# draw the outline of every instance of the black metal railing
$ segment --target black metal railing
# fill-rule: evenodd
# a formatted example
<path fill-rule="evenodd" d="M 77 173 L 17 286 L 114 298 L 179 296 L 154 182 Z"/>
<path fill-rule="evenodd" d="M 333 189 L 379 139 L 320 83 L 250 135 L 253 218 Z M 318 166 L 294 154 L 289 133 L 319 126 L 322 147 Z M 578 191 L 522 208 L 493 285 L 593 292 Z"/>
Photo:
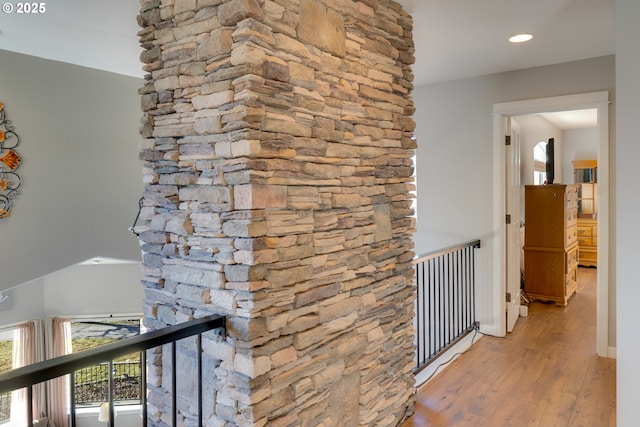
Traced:
<path fill-rule="evenodd" d="M 0 374 L 0 396 L 17 389 L 26 388 L 27 393 L 27 417 L 29 427 L 33 427 L 33 386 L 42 382 L 72 373 L 81 369 L 105 362 L 108 364 L 108 378 L 109 426 L 115 427 L 114 410 L 115 385 L 114 376 L 114 359 L 136 352 L 140 352 L 142 366 L 146 366 L 146 350 L 169 344 L 172 359 L 171 370 L 172 390 L 176 390 L 177 375 L 176 364 L 176 343 L 185 338 L 196 337 L 197 371 L 193 374 L 198 376 L 197 386 L 198 412 L 198 425 L 202 426 L 203 409 L 202 398 L 202 334 L 216 329 L 225 334 L 225 318 L 221 316 L 210 316 L 124 339 L 101 346 L 8 371 Z M 146 390 L 142 391 L 142 425 L 147 425 Z M 177 427 L 177 410 L 176 393 L 173 393 L 172 427 Z M 70 401 L 75 403 L 75 375 L 70 375 L 71 382 L 70 393 Z M 75 427 L 75 405 L 71 405 L 71 426 Z M 141 369 L 141 383 L 146 386 L 146 369 Z"/>
<path fill-rule="evenodd" d="M 80 405 L 96 406 L 108 400 L 109 396 L 109 363 L 102 363 L 75 371 L 75 404 Z M 140 404 L 142 391 L 141 364 L 140 359 L 136 361 L 114 362 L 112 375 L 114 386 L 114 395 L 113 400 L 118 402 L 130 404 Z"/>
<path fill-rule="evenodd" d="M 421 255 L 415 259 L 417 292 L 415 325 L 416 329 L 416 347 L 417 360 L 416 373 L 425 368 L 441 354 L 477 327 L 475 312 L 475 249 L 480 247 L 480 241 L 476 240 Z"/>

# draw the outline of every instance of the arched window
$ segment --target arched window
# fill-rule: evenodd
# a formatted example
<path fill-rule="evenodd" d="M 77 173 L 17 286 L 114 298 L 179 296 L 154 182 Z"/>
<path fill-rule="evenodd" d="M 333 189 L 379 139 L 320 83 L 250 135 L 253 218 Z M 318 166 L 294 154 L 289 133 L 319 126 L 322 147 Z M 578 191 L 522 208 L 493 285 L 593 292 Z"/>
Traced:
<path fill-rule="evenodd" d="M 533 150 L 534 164 L 534 185 L 541 185 L 545 183 L 546 179 L 546 163 L 547 159 L 546 152 L 546 148 L 547 142 L 542 141 L 535 145 Z"/>

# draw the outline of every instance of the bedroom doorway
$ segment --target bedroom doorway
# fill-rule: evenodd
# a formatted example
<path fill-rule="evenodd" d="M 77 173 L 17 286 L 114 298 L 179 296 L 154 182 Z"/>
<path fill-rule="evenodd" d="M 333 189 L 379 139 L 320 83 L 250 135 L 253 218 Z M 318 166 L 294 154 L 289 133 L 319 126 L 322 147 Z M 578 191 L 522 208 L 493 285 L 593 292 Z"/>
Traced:
<path fill-rule="evenodd" d="M 508 256 L 507 238 L 508 228 L 505 219 L 508 215 L 506 190 L 509 186 L 513 175 L 507 173 L 507 151 L 505 147 L 505 136 L 509 131 L 509 125 L 512 117 L 540 113 L 595 108 L 597 112 L 598 153 L 599 177 L 598 224 L 599 230 L 598 245 L 599 261 L 597 275 L 597 328 L 596 353 L 603 357 L 615 357 L 614 351 L 609 348 L 609 309 L 608 269 L 609 237 L 609 92 L 599 92 L 494 104 L 494 226 L 499 235 L 494 250 L 494 256 L 497 264 L 494 270 L 494 294 L 497 299 L 495 318 L 500 320 L 500 332 L 503 337 L 507 332 L 507 294 L 509 287 L 507 270 L 514 268 L 513 262 L 519 262 L 519 257 Z"/>

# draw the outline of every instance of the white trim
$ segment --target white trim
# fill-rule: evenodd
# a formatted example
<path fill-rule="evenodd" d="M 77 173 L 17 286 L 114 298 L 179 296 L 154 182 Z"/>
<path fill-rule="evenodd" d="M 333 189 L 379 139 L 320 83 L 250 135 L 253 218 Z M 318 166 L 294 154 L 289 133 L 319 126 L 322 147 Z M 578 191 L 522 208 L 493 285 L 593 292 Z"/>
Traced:
<path fill-rule="evenodd" d="M 495 235 L 493 249 L 493 301 L 497 302 L 492 318 L 495 323 L 491 329 L 496 331 L 495 336 L 506 337 L 506 282 L 505 247 L 504 243 L 506 238 L 505 209 L 506 200 L 505 187 L 506 174 L 505 167 L 505 153 L 502 135 L 506 135 L 507 114 L 497 114 L 497 107 L 501 104 L 495 104 L 493 120 L 494 136 L 493 199 L 493 227 Z"/>
<path fill-rule="evenodd" d="M 431 364 L 415 375 L 415 387 L 418 388 L 423 386 L 447 369 L 452 362 L 469 349 L 482 338 L 482 334 L 475 331 L 472 331 L 431 363 Z"/>
<path fill-rule="evenodd" d="M 487 335 L 499 337 L 499 336 L 504 336 L 504 334 L 500 335 L 500 326 L 497 322 L 495 323 L 490 323 L 492 324 L 485 323 L 481 323 L 480 326 L 480 331 L 483 335 Z M 506 305 L 505 308 L 506 310 Z"/>
<path fill-rule="evenodd" d="M 497 303 L 492 317 L 496 323 L 492 329 L 499 330 L 499 336 L 506 335 L 505 302 L 506 283 L 504 275 L 504 257 L 505 225 L 503 219 L 505 215 L 505 188 L 504 153 L 501 136 L 505 127 L 505 118 L 511 116 L 576 109 L 596 108 L 598 116 L 597 128 L 599 137 L 598 170 L 599 193 L 598 208 L 598 254 L 597 287 L 597 315 L 596 348 L 597 354 L 603 357 L 609 357 L 608 337 L 609 309 L 609 283 L 608 279 L 609 265 L 609 196 L 610 192 L 609 147 L 609 91 L 603 91 L 582 94 L 500 103 L 494 104 L 493 112 L 494 134 L 493 202 L 494 224 L 493 296 Z"/>
<path fill-rule="evenodd" d="M 498 103 L 494 104 L 493 112 L 511 116 L 530 114 L 534 114 L 540 112 L 552 112 L 576 109 L 597 108 L 602 103 L 609 104 L 609 91 L 602 91 L 582 94 L 562 96 Z"/>
<path fill-rule="evenodd" d="M 95 314 L 73 315 L 69 315 L 51 316 L 54 317 L 65 318 L 72 322 L 93 321 L 125 320 L 132 320 L 141 319 L 144 315 L 141 313 L 126 313 L 122 314 Z"/>
<path fill-rule="evenodd" d="M 617 348 L 615 347 L 608 347 L 607 356 L 609 358 L 616 359 L 617 355 Z"/>

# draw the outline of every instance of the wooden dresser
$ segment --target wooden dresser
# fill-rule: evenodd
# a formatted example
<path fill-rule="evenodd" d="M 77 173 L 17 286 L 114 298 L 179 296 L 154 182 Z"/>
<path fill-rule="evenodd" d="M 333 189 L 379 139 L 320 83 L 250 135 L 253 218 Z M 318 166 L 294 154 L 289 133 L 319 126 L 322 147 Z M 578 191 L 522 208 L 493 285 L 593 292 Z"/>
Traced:
<path fill-rule="evenodd" d="M 579 250 L 579 265 L 589 267 L 597 267 L 597 219 L 583 218 L 578 218 L 577 227 Z"/>
<path fill-rule="evenodd" d="M 578 190 L 578 233 L 579 255 L 579 265 L 590 267 L 597 267 L 597 217 L 598 195 L 598 186 L 597 181 L 598 175 L 597 160 L 573 160 L 574 176 L 574 183 L 576 183 Z"/>
<path fill-rule="evenodd" d="M 525 290 L 530 299 L 535 300 L 552 301 L 564 307 L 577 288 L 577 271 L 579 252 L 578 245 L 577 212 L 577 185 L 552 184 L 550 185 L 525 185 L 525 222 L 524 261 Z"/>

